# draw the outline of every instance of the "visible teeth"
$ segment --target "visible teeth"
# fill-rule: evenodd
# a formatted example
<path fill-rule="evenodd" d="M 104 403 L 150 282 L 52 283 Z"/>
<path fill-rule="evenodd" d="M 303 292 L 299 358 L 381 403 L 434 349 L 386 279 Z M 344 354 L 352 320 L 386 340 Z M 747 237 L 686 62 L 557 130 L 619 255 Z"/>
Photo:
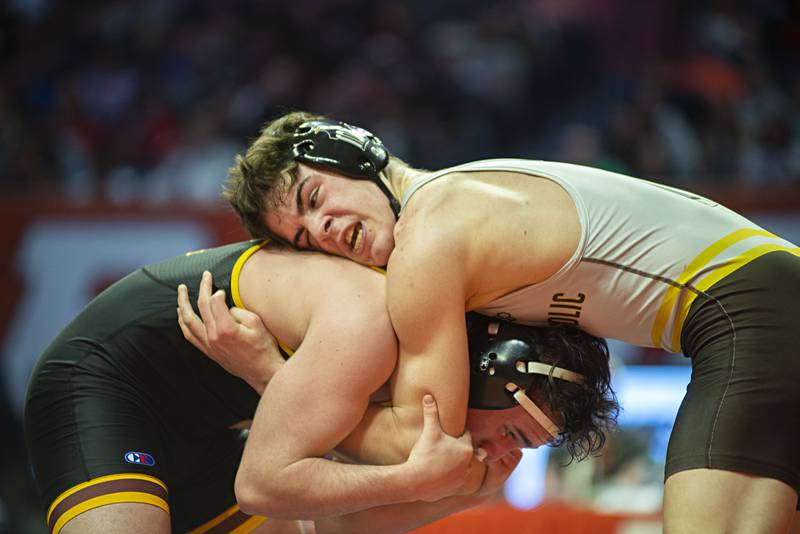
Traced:
<path fill-rule="evenodd" d="M 355 250 L 361 241 L 362 237 L 362 226 L 359 222 L 353 226 L 353 227 L 349 236 L 348 237 L 348 242 L 351 246 L 351 250 Z"/>
<path fill-rule="evenodd" d="M 363 234 L 362 229 L 360 224 L 359 223 L 357 230 L 357 235 L 354 243 L 352 249 L 355 250 L 359 247 L 363 239 Z"/>

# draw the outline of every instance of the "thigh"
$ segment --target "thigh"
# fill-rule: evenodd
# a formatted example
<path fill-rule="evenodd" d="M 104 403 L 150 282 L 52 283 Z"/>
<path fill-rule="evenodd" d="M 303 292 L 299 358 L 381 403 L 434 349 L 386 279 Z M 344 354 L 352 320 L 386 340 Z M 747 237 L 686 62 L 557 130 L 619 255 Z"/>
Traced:
<path fill-rule="evenodd" d="M 77 516 L 64 525 L 61 530 L 61 534 L 140 534 L 144 532 L 151 534 L 169 534 L 171 531 L 169 514 L 160 508 L 138 503 L 116 503 L 94 508 Z"/>
<path fill-rule="evenodd" d="M 668 534 L 704 534 L 710 532 L 730 532 L 765 533 L 787 532 L 794 518 L 798 495 L 793 488 L 778 480 L 722 470 L 696 469 L 679 472 L 666 480 L 664 502 L 664 531 Z"/>
<path fill-rule="evenodd" d="M 117 503 L 137 503 L 168 512 L 167 488 L 164 480 L 162 443 L 153 417 L 124 386 L 106 378 L 83 373 L 72 366 L 57 363 L 39 368 L 30 383 L 25 415 L 26 440 L 34 473 L 46 509 L 46 520 L 52 533 L 56 533 L 73 519 L 95 508 Z"/>

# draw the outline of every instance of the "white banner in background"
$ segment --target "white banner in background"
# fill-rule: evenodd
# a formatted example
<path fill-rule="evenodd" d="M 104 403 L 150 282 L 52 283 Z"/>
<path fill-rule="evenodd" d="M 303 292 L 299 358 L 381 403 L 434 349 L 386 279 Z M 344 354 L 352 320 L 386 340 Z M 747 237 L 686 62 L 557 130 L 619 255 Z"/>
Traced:
<path fill-rule="evenodd" d="M 41 220 L 31 224 L 22 236 L 13 264 L 25 286 L 9 325 L 2 354 L 3 375 L 12 406 L 21 417 L 28 378 L 37 359 L 51 341 L 70 320 L 76 316 L 92 297 L 99 284 L 120 278 L 142 266 L 193 250 L 210 246 L 213 238 L 202 224 L 183 221 L 109 221 Z"/>

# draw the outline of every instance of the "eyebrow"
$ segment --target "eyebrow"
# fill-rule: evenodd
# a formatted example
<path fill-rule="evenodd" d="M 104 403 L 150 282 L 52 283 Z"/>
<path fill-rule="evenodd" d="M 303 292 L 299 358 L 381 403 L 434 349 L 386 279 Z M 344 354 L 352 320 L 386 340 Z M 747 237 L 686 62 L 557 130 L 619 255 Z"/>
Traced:
<path fill-rule="evenodd" d="M 307 177 L 298 184 L 296 191 L 296 204 L 299 215 L 303 215 L 305 211 L 305 208 L 303 204 L 302 193 L 304 186 L 311 177 Z M 299 241 L 305 228 L 301 227 L 297 230 L 292 243 L 294 247 L 300 249 Z"/>

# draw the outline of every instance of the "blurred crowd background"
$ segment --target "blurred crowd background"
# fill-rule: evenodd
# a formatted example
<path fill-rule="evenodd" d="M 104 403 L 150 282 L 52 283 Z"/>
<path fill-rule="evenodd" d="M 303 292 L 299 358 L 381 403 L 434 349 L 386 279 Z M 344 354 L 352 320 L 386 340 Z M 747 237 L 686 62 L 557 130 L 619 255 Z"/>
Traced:
<path fill-rule="evenodd" d="M 213 201 L 232 157 L 266 120 L 287 109 L 310 109 L 374 129 L 394 152 L 418 167 L 436 168 L 483 157 L 512 156 L 565 160 L 597 165 L 677 185 L 725 187 L 799 184 L 800 174 L 800 13 L 796 3 L 773 0 L 728 1 L 628 0 L 367 1 L 363 0 L 230 1 L 194 0 L 120 0 L 92 1 L 7 0 L 3 9 L 0 109 L 0 174 L 4 191 L 66 196 L 78 202 L 104 197 L 116 202 Z"/>
<path fill-rule="evenodd" d="M 236 152 L 243 150 L 265 121 L 289 110 L 306 109 L 354 123 L 376 132 L 394 153 L 417 167 L 438 168 L 484 157 L 525 157 L 587 164 L 698 191 L 718 199 L 776 198 L 782 208 L 800 210 L 800 4 L 786 0 L 494 0 L 391 0 L 378 2 L 362 0 L 107 0 L 103 1 L 9 0 L 0 5 L 0 195 L 4 206 L 29 201 L 74 206 L 169 206 L 175 204 L 220 208 L 219 189 Z M 0 405 L 0 421 L 13 429 L 1 452 L 0 532 L 40 532 L 38 511 L 27 488 L 18 415 L 6 398 Z M 686 363 L 683 358 L 619 348 L 627 363 Z M 647 476 L 660 484 L 650 461 Z M 645 450 L 645 444 L 616 449 Z"/>

